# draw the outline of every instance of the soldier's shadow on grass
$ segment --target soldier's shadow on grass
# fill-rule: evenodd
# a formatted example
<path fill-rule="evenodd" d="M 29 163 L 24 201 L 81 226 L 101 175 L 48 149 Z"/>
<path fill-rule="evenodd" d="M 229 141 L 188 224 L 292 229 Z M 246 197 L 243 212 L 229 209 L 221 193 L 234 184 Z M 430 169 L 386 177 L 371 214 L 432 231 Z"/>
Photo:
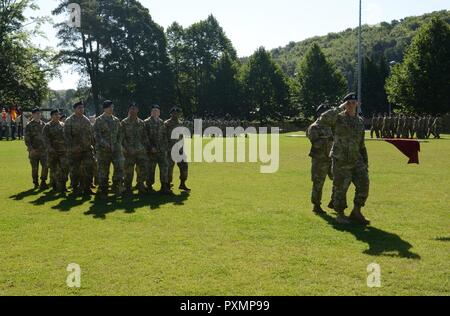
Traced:
<path fill-rule="evenodd" d="M 16 201 L 20 201 L 30 196 L 32 196 L 36 195 L 40 193 L 40 191 L 36 189 L 29 189 L 31 190 L 24 191 L 19 193 L 15 195 L 10 196 L 9 198 L 14 200 Z"/>
<path fill-rule="evenodd" d="M 189 197 L 189 193 L 184 192 L 179 195 L 167 195 L 169 196 L 155 194 L 139 195 L 135 195 L 118 199 L 113 196 L 109 196 L 106 198 L 95 198 L 91 203 L 91 205 L 88 211 L 84 213 L 85 215 L 92 216 L 97 219 L 106 219 L 107 215 L 118 211 L 122 211 L 127 214 L 131 214 L 135 213 L 137 209 L 148 207 L 152 210 L 155 210 L 166 204 L 172 204 L 178 206 L 182 206 Z"/>
<path fill-rule="evenodd" d="M 381 256 L 398 257 L 417 260 L 422 259 L 419 255 L 412 252 L 410 250 L 413 246 L 408 242 L 400 238 L 398 235 L 381 230 L 371 226 L 365 227 L 355 224 L 343 225 L 336 222 L 335 218 L 328 215 L 321 216 L 330 226 L 339 231 L 351 233 L 358 240 L 368 244 L 369 248 L 363 252 L 366 254 L 373 256 Z"/>

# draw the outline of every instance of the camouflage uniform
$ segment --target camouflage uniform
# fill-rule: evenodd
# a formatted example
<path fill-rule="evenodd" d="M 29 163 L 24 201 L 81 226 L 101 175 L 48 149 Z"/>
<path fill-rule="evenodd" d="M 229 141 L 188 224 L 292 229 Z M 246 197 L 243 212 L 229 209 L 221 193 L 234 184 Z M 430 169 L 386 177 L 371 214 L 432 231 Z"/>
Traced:
<path fill-rule="evenodd" d="M 138 188 L 142 191 L 147 176 L 148 156 L 147 158 L 148 139 L 145 130 L 145 122 L 139 118 L 133 119 L 129 117 L 122 121 L 122 136 L 123 140 L 122 143 L 125 155 L 125 187 L 127 190 L 131 190 L 135 168 L 136 166 Z"/>
<path fill-rule="evenodd" d="M 390 138 L 391 136 L 390 137 L 391 122 L 391 118 L 387 116 L 386 115 L 383 119 L 382 132 L 382 137 L 385 138 Z"/>
<path fill-rule="evenodd" d="M 156 119 L 151 117 L 144 121 L 147 135 L 149 142 L 149 162 L 147 182 L 147 186 L 150 188 L 154 185 L 155 181 L 155 175 L 156 167 L 158 164 L 160 171 L 160 180 L 162 185 L 169 186 L 168 171 L 168 159 L 167 154 L 168 148 L 167 133 L 165 128 L 164 123 L 160 118 Z M 152 149 L 156 149 L 156 153 L 151 152 Z"/>
<path fill-rule="evenodd" d="M 347 206 L 346 195 L 349 187 L 352 182 L 356 188 L 354 203 L 356 207 L 363 207 L 368 197 L 369 189 L 368 156 L 365 144 L 365 129 L 363 120 L 359 117 L 351 117 L 347 115 L 339 109 L 332 109 L 322 115 L 318 122 L 319 125 L 328 126 L 334 129 L 334 141 L 330 156 L 332 157 L 332 167 L 334 179 L 334 208 L 339 213 L 343 213 Z"/>
<path fill-rule="evenodd" d="M 45 125 L 43 132 L 44 138 L 48 151 L 48 164 L 57 189 L 64 191 L 68 176 L 68 169 L 69 167 L 66 150 L 66 145 L 64 135 L 64 124 L 60 122 L 54 122 L 52 121 Z"/>
<path fill-rule="evenodd" d="M 79 117 L 73 114 L 66 121 L 64 125 L 64 131 L 71 172 L 71 176 L 72 186 L 74 190 L 80 188 L 86 191 L 90 190 L 93 178 L 95 159 L 94 161 L 93 146 L 93 133 L 92 126 L 88 118 L 84 116 Z"/>
<path fill-rule="evenodd" d="M 124 172 L 124 167 L 125 159 L 123 154 L 122 141 L 122 133 L 120 120 L 114 116 L 108 116 L 103 114 L 96 119 L 93 127 L 94 131 L 96 153 L 98 164 L 98 180 L 100 191 L 106 191 L 108 188 L 110 166 L 112 163 L 114 167 L 113 184 L 116 190 L 121 190 L 123 186 Z"/>
<path fill-rule="evenodd" d="M 311 199 L 312 204 L 316 206 L 320 206 L 322 201 L 322 193 L 327 174 L 332 181 L 333 179 L 332 168 L 332 162 L 330 156 L 331 149 L 333 144 L 333 134 L 331 128 L 326 126 L 322 126 L 315 122 L 307 129 L 307 136 L 311 142 L 312 146 L 309 156 L 312 158 L 312 166 L 311 173 L 313 185 Z M 333 193 L 332 200 L 333 200 Z"/>
<path fill-rule="evenodd" d="M 168 183 L 171 184 L 173 180 L 173 175 L 174 167 L 175 163 L 171 155 L 171 151 L 174 145 L 179 141 L 183 139 L 182 135 L 178 140 L 171 139 L 172 131 L 181 126 L 181 123 L 177 120 L 171 118 L 164 123 L 168 139 Z M 188 164 L 185 160 L 181 162 L 177 163 L 177 165 L 180 171 L 180 181 L 182 182 L 187 181 L 188 177 Z M 184 154 L 182 151 L 180 154 Z"/>
<path fill-rule="evenodd" d="M 25 143 L 28 149 L 29 153 L 29 158 L 32 169 L 32 175 L 33 183 L 37 186 L 39 179 L 39 164 L 41 164 L 41 181 L 45 183 L 47 179 L 48 175 L 48 165 L 47 152 L 43 135 L 42 131 L 43 131 L 45 124 L 43 121 L 39 121 L 32 120 L 27 124 L 25 134 Z"/>

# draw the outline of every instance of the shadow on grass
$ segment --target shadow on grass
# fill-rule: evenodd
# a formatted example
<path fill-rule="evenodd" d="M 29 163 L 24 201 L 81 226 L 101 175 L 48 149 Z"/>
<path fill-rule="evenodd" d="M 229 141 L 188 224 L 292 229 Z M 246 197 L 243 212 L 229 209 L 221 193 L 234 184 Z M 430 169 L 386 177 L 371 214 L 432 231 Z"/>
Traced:
<path fill-rule="evenodd" d="M 358 240 L 368 244 L 369 248 L 363 252 L 366 254 L 373 256 L 381 256 L 398 257 L 417 260 L 422 259 L 419 255 L 410 251 L 412 245 L 408 242 L 400 238 L 398 235 L 381 230 L 374 227 L 364 227 L 356 224 L 342 225 L 336 222 L 336 219 L 327 214 L 327 215 L 320 216 L 331 226 L 338 231 L 351 233 Z"/>
<path fill-rule="evenodd" d="M 106 219 L 106 215 L 119 211 L 123 211 L 127 214 L 133 214 L 137 209 L 148 206 L 153 210 L 160 208 L 163 204 L 171 204 L 181 206 L 189 197 L 189 193 L 184 192 L 179 195 L 167 195 L 169 196 L 155 194 L 147 195 L 135 195 L 118 199 L 113 196 L 109 196 L 106 198 L 95 198 L 91 203 L 90 209 L 83 214 L 90 215 L 97 219 Z"/>
<path fill-rule="evenodd" d="M 450 237 L 440 237 L 435 239 L 437 241 L 447 242 L 450 242 Z"/>
<path fill-rule="evenodd" d="M 18 201 L 25 199 L 27 197 L 36 195 L 43 191 L 41 191 L 37 189 L 29 189 L 31 190 L 24 191 L 15 195 L 8 197 L 11 199 Z"/>

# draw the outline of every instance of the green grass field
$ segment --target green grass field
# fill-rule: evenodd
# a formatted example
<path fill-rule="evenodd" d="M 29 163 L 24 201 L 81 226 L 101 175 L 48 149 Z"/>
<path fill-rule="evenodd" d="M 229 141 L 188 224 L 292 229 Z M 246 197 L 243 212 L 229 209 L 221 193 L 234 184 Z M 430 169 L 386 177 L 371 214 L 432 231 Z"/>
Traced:
<path fill-rule="evenodd" d="M 259 174 L 259 164 L 191 164 L 189 185 L 193 190 L 190 195 L 182 195 L 176 189 L 174 197 L 150 196 L 140 199 L 98 201 L 94 199 L 70 198 L 63 199 L 32 190 L 30 169 L 24 144 L 20 141 L 0 143 L 0 295 L 327 295 L 450 295 L 450 138 L 422 143 L 421 165 L 407 165 L 407 159 L 393 146 L 384 142 L 368 142 L 371 183 L 370 197 L 364 213 L 372 220 L 372 227 L 364 229 L 354 225 L 342 226 L 335 223 L 333 213 L 323 218 L 313 215 L 310 203 L 310 177 L 309 142 L 304 138 L 291 138 L 281 135 L 281 168 L 277 174 Z M 71 289 L 66 286 L 67 266 L 75 262 L 82 268 L 81 289 Z M 381 265 L 382 288 L 367 288 L 367 266 L 373 262 Z M 330 191 L 330 183 L 326 182 L 325 195 Z M 348 197 L 351 205 L 354 192 Z"/>

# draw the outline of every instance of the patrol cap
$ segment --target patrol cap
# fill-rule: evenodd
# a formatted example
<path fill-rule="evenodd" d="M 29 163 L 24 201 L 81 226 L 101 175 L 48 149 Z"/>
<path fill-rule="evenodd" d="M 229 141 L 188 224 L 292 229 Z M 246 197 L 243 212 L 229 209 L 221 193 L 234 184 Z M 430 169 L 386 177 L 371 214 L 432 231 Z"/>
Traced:
<path fill-rule="evenodd" d="M 114 103 L 110 100 L 105 100 L 103 103 L 103 109 L 105 109 L 110 108 L 113 104 Z"/>
<path fill-rule="evenodd" d="M 32 109 L 32 114 L 41 112 L 41 111 L 39 107 L 36 107 Z"/>
<path fill-rule="evenodd" d="M 350 93 L 344 97 L 343 101 L 344 103 L 350 101 L 358 101 L 358 98 L 356 94 L 354 93 Z"/>
<path fill-rule="evenodd" d="M 161 110 L 160 106 L 157 104 L 153 104 L 151 107 L 152 110 L 155 109 Z"/>
<path fill-rule="evenodd" d="M 53 116 L 55 114 L 59 114 L 60 113 L 58 109 L 55 109 L 50 112 L 51 116 Z"/>
<path fill-rule="evenodd" d="M 174 107 L 170 110 L 170 114 L 174 113 L 178 113 L 182 112 L 181 108 L 179 108 L 175 106 L 176 107 Z"/>
<path fill-rule="evenodd" d="M 318 106 L 316 110 L 316 114 L 319 115 L 320 115 L 325 112 L 329 110 L 329 108 L 326 104 L 322 104 Z"/>
<path fill-rule="evenodd" d="M 77 102 L 73 105 L 74 110 L 75 109 L 80 106 L 83 106 L 84 104 L 82 100 L 81 100 Z"/>

